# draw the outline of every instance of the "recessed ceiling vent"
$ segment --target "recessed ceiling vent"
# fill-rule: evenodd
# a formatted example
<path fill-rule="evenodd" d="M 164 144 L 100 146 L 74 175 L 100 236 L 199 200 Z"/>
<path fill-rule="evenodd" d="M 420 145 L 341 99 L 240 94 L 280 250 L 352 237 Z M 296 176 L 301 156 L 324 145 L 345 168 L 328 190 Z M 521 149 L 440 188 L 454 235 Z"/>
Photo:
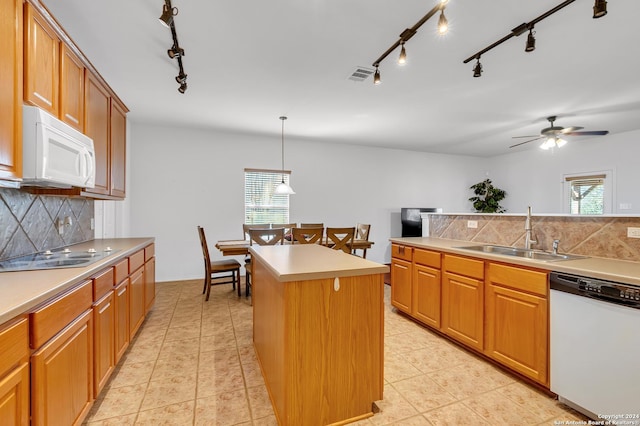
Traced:
<path fill-rule="evenodd" d="M 348 78 L 350 80 L 356 81 L 357 82 L 361 82 L 365 81 L 368 77 L 374 74 L 374 70 L 370 68 L 358 66 Z"/>

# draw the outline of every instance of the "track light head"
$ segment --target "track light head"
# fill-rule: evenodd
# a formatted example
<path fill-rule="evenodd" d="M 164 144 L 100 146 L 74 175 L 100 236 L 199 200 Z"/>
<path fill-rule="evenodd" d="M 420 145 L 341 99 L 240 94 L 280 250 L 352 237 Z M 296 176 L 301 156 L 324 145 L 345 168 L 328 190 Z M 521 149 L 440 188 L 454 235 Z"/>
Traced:
<path fill-rule="evenodd" d="M 178 11 L 175 7 L 171 9 L 166 5 L 167 4 L 163 5 L 163 11 L 159 19 L 160 23 L 166 27 L 170 27 L 170 26 L 173 21 L 173 16 L 177 15 Z"/>
<path fill-rule="evenodd" d="M 373 78 L 374 85 L 378 85 L 381 84 L 381 80 L 380 73 L 377 65 L 376 68 L 374 75 L 374 80 Z"/>
<path fill-rule="evenodd" d="M 447 33 L 448 29 L 448 22 L 444 14 L 444 7 L 440 8 L 441 13 L 438 22 L 438 33 L 442 35 L 443 34 Z"/>
<path fill-rule="evenodd" d="M 179 92 L 183 94 L 184 94 L 187 88 L 187 84 L 185 80 L 184 84 L 183 82 L 178 89 Z"/>
<path fill-rule="evenodd" d="M 600 18 L 606 15 L 607 13 L 607 1 L 605 0 L 595 0 L 595 3 L 593 9 L 594 12 L 593 17 L 595 19 Z"/>
<path fill-rule="evenodd" d="M 483 69 L 478 56 L 476 64 L 473 70 L 473 77 L 477 77 L 475 78 L 481 77 L 481 76 Z"/>
<path fill-rule="evenodd" d="M 531 52 L 535 50 L 535 46 L 536 40 L 534 36 L 535 32 L 531 28 L 530 30 L 527 39 L 525 50 L 525 52 Z"/>
<path fill-rule="evenodd" d="M 168 56 L 172 59 L 179 57 L 183 57 L 184 55 L 184 49 L 183 49 L 178 46 L 174 45 L 172 48 L 167 51 Z"/>
<path fill-rule="evenodd" d="M 400 54 L 398 60 L 398 64 L 401 65 L 401 66 L 406 64 L 406 52 L 404 44 L 404 42 L 402 42 L 401 45 L 401 49 Z"/>
<path fill-rule="evenodd" d="M 176 81 L 180 84 L 182 84 L 186 83 L 187 75 L 181 72 L 178 76 L 175 77 Z"/>

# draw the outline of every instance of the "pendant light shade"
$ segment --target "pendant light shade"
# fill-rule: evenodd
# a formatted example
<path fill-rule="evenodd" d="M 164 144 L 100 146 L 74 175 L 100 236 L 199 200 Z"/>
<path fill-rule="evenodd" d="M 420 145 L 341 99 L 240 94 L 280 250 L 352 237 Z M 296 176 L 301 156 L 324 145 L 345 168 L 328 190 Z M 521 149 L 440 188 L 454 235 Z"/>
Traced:
<path fill-rule="evenodd" d="M 284 176 L 285 176 L 284 167 L 284 122 L 287 118 L 286 116 L 282 116 L 278 118 L 282 121 L 281 145 L 282 163 L 282 179 L 281 183 L 277 185 L 275 189 L 275 193 L 281 195 L 291 195 L 295 193 L 291 187 L 285 183 Z"/>

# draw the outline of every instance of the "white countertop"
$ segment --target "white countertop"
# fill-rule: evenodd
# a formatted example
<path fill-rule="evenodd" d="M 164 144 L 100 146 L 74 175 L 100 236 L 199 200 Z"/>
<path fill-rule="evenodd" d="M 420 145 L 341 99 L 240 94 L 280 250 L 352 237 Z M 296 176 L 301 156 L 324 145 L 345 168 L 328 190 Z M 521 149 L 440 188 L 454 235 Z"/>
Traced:
<path fill-rule="evenodd" d="M 362 275 L 379 274 L 389 272 L 389 266 L 364 259 L 344 252 L 340 250 L 335 250 L 316 244 L 297 244 L 293 245 L 259 246 L 252 246 L 248 249 L 252 255 L 257 257 L 265 263 L 267 267 L 279 281 L 286 282 Z"/>
<path fill-rule="evenodd" d="M 34 307 L 98 272 L 106 265 L 126 257 L 154 242 L 154 238 L 119 238 L 117 239 L 99 239 L 73 245 L 73 249 L 84 250 L 94 248 L 98 251 L 104 251 L 108 246 L 113 249 L 114 253 L 86 267 L 78 267 L 30 271 L 0 272 L 0 324 L 9 320 L 30 310 Z"/>
<path fill-rule="evenodd" d="M 466 250 L 458 247 L 482 245 L 487 244 L 468 241 L 454 240 L 431 237 L 406 237 L 404 238 L 390 238 L 391 242 L 423 248 L 483 259 L 492 260 L 551 271 L 561 272 L 636 285 L 640 285 L 640 262 L 618 260 L 595 257 L 590 257 L 582 259 L 555 261 L 549 262 L 518 257 Z"/>

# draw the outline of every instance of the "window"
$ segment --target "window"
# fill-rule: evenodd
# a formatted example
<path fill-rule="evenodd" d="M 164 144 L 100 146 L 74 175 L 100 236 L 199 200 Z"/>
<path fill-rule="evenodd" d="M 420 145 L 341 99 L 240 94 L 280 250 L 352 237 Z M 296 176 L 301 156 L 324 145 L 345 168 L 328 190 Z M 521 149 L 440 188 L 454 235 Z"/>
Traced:
<path fill-rule="evenodd" d="M 289 195 L 285 195 L 275 194 L 275 188 L 284 179 L 285 183 L 289 184 L 290 178 L 290 171 L 283 172 L 278 170 L 245 169 L 245 224 L 272 223 L 289 223 Z"/>
<path fill-rule="evenodd" d="M 567 195 L 565 199 L 568 204 L 568 210 L 570 214 L 583 215 L 597 215 L 610 212 L 610 192 L 606 174 L 594 174 L 592 175 L 585 175 L 565 176 Z"/>

